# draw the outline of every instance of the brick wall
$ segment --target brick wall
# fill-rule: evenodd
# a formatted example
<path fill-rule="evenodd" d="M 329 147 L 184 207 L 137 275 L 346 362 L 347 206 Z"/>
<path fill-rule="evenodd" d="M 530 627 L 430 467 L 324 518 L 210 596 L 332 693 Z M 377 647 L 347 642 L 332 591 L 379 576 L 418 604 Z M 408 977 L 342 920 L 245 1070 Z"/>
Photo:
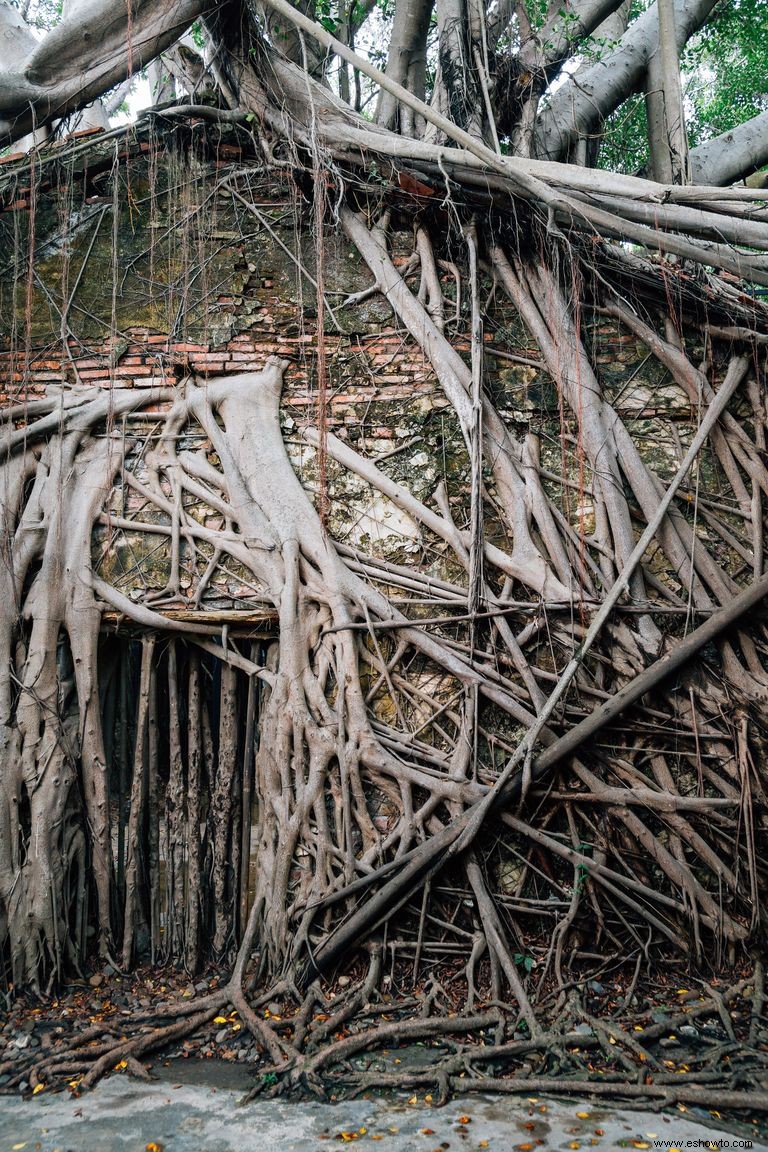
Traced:
<path fill-rule="evenodd" d="M 144 138 L 114 154 L 94 137 L 93 149 L 82 152 L 70 168 L 46 169 L 32 191 L 28 165 L 6 184 L 0 222 L 0 245 L 9 257 L 0 271 L 0 392 L 4 403 L 17 405 L 56 389 L 85 385 L 104 389 L 169 384 L 191 372 L 200 379 L 258 369 L 273 353 L 289 360 L 282 411 L 287 447 L 308 490 L 317 488 L 312 452 L 300 446 L 298 430 L 317 421 L 316 352 L 316 292 L 313 286 L 314 246 L 310 208 L 290 173 L 248 176 L 248 187 L 231 174 L 241 155 L 230 141 L 180 156 L 172 147 L 152 151 Z M 325 249 L 326 339 L 329 427 L 370 457 L 386 459 L 385 470 L 427 501 L 443 474 L 460 523 L 464 519 L 468 462 L 457 424 L 428 363 L 379 295 L 344 307 L 345 298 L 369 285 L 372 278 L 356 252 L 329 226 Z M 692 420 L 687 399 L 631 336 L 586 315 L 583 322 L 606 393 L 632 422 L 641 448 L 662 472 L 672 465 L 679 444 Z M 576 434 L 572 422 L 563 420 L 555 389 L 511 306 L 486 285 L 487 384 L 498 407 L 520 437 L 530 430 L 540 434 L 543 465 L 555 474 L 563 468 L 562 436 Z M 331 467 L 334 532 L 389 558 L 405 559 L 423 537 L 390 504 Z M 456 321 L 454 277 L 446 271 L 443 280 L 449 336 L 460 352 L 467 353 L 468 301 L 462 301 Z M 404 223 L 394 237 L 394 260 L 404 266 L 414 242 Z M 228 180 L 233 179 L 251 208 L 233 196 Z"/>

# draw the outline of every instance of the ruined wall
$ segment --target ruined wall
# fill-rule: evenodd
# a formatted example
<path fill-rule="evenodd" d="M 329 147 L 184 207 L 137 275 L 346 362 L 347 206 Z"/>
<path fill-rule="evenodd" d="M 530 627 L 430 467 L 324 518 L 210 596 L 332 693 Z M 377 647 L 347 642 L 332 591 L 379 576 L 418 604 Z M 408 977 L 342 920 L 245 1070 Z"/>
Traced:
<path fill-rule="evenodd" d="M 259 369 L 272 353 L 289 360 L 282 412 L 286 443 L 305 486 L 317 490 L 316 452 L 301 440 L 302 429 L 318 423 L 315 252 L 311 203 L 292 173 L 241 168 L 249 147 L 242 137 L 195 127 L 115 141 L 64 142 L 61 157 L 38 167 L 0 166 L 0 242 L 4 256 L 0 284 L 0 385 L 4 404 L 19 410 L 50 389 L 144 387 Z M 412 339 L 399 328 L 386 301 L 376 294 L 353 300 L 371 281 L 370 273 L 329 219 L 324 226 L 328 427 L 426 502 L 443 476 L 458 524 L 465 522 L 468 461 L 458 426 L 427 361 Z M 591 533 L 590 480 L 571 415 L 561 409 L 557 392 L 510 305 L 486 282 L 486 385 L 518 437 L 537 436 L 547 485 L 576 531 Z M 696 423 L 687 400 L 637 340 L 597 316 L 583 316 L 606 392 L 622 415 L 633 417 L 639 446 L 662 476 L 672 473 Z M 404 512 L 329 461 L 330 529 L 337 538 L 371 553 L 447 574 L 440 543 L 427 538 Z M 162 589 L 166 569 L 162 546 L 137 555 L 137 542 L 109 534 L 98 543 L 102 573 L 125 588 Z M 464 253 L 445 251 L 442 273 L 447 325 L 460 351 L 468 351 L 468 301 L 457 297 L 450 261 L 463 262 Z M 157 431 L 144 413 L 104 427 L 104 434 L 126 437 L 139 472 Z M 411 259 L 417 205 L 403 204 L 394 235 L 396 262 L 403 269 Z M 234 581 L 205 591 L 207 607 L 243 609 L 257 594 Z M 189 556 L 184 592 L 192 601 L 205 562 Z M 141 501 L 122 491 L 114 494 L 112 510 L 129 517 Z M 712 460 L 702 461 L 710 486 L 717 482 Z M 418 290 L 419 275 L 411 260 L 410 286 Z M 738 568 L 739 557 L 731 548 L 728 563 Z"/>

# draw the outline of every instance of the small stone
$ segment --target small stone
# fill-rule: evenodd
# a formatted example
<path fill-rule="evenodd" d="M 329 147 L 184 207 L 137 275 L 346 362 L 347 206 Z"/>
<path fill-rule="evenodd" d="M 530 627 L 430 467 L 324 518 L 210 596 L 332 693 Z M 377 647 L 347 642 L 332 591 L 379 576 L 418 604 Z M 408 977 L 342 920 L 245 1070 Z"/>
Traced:
<path fill-rule="evenodd" d="M 197 993 L 204 993 L 208 991 L 208 986 L 205 981 L 201 981 L 194 985 L 194 988 Z"/>
<path fill-rule="evenodd" d="M 271 1015 L 280 1015 L 281 1011 L 281 1005 L 275 1001 L 271 1001 L 267 1006 L 267 1009 Z"/>
<path fill-rule="evenodd" d="M 347 987 L 351 982 L 351 978 L 347 976 L 343 975 L 338 978 L 338 984 L 340 988 Z"/>
<path fill-rule="evenodd" d="M 32 1042 L 32 1036 L 28 1033 L 18 1033 L 13 1039 L 12 1044 L 18 1049 L 25 1049 L 30 1046 Z"/>
<path fill-rule="evenodd" d="M 220 1045 L 225 1044 L 229 1036 L 229 1029 L 223 1028 L 217 1032 L 215 1036 L 215 1040 L 216 1044 Z"/>
<path fill-rule="evenodd" d="M 94 973 L 89 979 L 89 983 L 91 987 L 97 988 L 101 986 L 104 981 L 104 977 L 103 973 Z"/>

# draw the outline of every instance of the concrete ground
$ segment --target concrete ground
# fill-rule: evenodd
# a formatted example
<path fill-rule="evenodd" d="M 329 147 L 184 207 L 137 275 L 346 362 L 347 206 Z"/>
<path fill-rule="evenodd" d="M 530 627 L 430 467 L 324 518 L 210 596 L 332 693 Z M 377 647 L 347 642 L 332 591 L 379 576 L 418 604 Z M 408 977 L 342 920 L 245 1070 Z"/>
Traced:
<path fill-rule="evenodd" d="M 209 1062 L 197 1069 L 175 1064 L 160 1070 L 168 1078 L 144 1084 L 116 1074 L 79 1099 L 64 1093 L 43 1092 L 31 1099 L 0 1097 L 0 1152 L 241 1152 L 325 1152 L 346 1144 L 371 1151 L 380 1145 L 383 1152 L 534 1152 L 538 1149 L 714 1149 L 751 1148 L 756 1152 L 768 1152 L 768 1145 L 755 1137 L 749 1145 L 749 1125 L 727 1133 L 715 1117 L 691 1111 L 665 1114 L 610 1108 L 589 1103 L 538 1098 L 470 1096 L 438 1109 L 423 1097 L 362 1099 L 331 1104 L 261 1099 L 245 1107 L 237 1105 L 244 1092 L 234 1076 L 214 1075 Z"/>

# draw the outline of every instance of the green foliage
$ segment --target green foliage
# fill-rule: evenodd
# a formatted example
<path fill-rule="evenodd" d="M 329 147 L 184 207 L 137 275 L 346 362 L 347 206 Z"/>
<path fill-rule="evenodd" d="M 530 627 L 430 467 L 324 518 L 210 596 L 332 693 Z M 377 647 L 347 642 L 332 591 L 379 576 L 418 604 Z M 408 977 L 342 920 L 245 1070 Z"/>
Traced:
<path fill-rule="evenodd" d="M 315 12 L 315 18 L 331 35 L 336 35 L 338 28 L 338 21 L 331 4 L 331 0 L 317 0 Z"/>
<path fill-rule="evenodd" d="M 705 27 L 686 47 L 681 60 L 687 127 L 691 146 L 728 130 L 768 109 L 768 22 L 765 18 L 765 0 L 731 0 L 728 6 L 721 6 Z M 598 167 L 624 173 L 644 172 L 648 163 L 647 121 L 644 94 L 640 93 L 630 97 L 605 123 L 599 149 Z M 587 58 L 597 61 L 611 46 L 593 38 L 585 46 Z"/>
<path fill-rule="evenodd" d="M 682 65 L 686 79 L 685 89 L 689 113 L 689 135 L 692 145 L 737 126 L 768 108 L 768 23 L 766 16 L 765 0 L 730 0 L 729 4 L 719 6 L 709 23 L 688 45 L 682 59 Z"/>
<path fill-rule="evenodd" d="M 597 167 L 613 171 L 632 174 L 645 168 L 649 160 L 649 151 L 645 99 L 643 95 L 633 95 L 606 121 L 600 143 Z"/>

